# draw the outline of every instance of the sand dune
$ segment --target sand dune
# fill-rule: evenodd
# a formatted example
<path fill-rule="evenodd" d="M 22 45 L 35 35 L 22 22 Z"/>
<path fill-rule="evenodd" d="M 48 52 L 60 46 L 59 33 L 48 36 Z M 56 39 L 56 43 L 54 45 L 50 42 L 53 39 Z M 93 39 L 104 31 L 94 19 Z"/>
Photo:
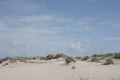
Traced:
<path fill-rule="evenodd" d="M 44 63 L 16 63 L 8 65 L 4 67 L 1 66 L 0 69 L 0 80 L 120 80 L 120 66 L 118 65 L 101 65 L 100 63 L 96 63 L 90 62 L 79 61 L 73 64 L 68 65 L 64 65 L 65 62 L 64 61 L 54 60 L 53 61 L 49 61 Z M 72 69 L 72 66 L 75 66 L 75 69 Z"/>

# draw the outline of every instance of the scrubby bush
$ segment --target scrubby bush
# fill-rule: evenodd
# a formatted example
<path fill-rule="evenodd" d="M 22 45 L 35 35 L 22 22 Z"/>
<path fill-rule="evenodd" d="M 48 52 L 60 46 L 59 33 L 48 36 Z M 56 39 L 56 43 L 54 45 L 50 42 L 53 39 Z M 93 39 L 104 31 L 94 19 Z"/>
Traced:
<path fill-rule="evenodd" d="M 46 58 L 47 60 L 61 58 L 59 57 L 63 58 L 67 58 L 68 56 L 62 53 L 58 53 L 60 54 L 50 54 L 46 56 Z"/>
<path fill-rule="evenodd" d="M 108 53 L 103 56 L 105 57 L 113 57 L 114 55 L 114 53 Z"/>
<path fill-rule="evenodd" d="M 67 58 L 68 56 L 67 55 L 63 53 L 58 53 L 60 54 L 56 54 L 55 57 L 56 58 L 61 58 L 59 57 L 63 58 Z"/>
<path fill-rule="evenodd" d="M 55 54 L 50 54 L 46 56 L 47 61 L 48 60 L 53 59 L 55 59 Z"/>
<path fill-rule="evenodd" d="M 120 53 L 115 53 L 114 56 L 115 59 L 120 59 Z"/>
<path fill-rule="evenodd" d="M 4 64 L 2 65 L 5 66 L 6 66 L 10 63 L 6 63 Z"/>
<path fill-rule="evenodd" d="M 88 56 L 84 56 L 82 59 L 82 61 L 88 60 L 90 58 Z"/>
<path fill-rule="evenodd" d="M 98 58 L 96 57 L 92 57 L 90 61 L 93 62 L 98 62 Z"/>
<path fill-rule="evenodd" d="M 92 57 L 102 57 L 104 55 L 102 54 L 93 54 Z"/>
<path fill-rule="evenodd" d="M 79 57 L 74 57 L 79 60 L 82 58 L 80 55 Z"/>
<path fill-rule="evenodd" d="M 47 58 L 42 56 L 38 59 L 43 60 L 45 60 Z"/>
<path fill-rule="evenodd" d="M 2 62 L 2 60 L 0 60 L 0 65 Z"/>
<path fill-rule="evenodd" d="M 36 58 L 34 57 L 35 58 L 31 57 L 17 57 L 13 58 L 21 62 L 26 62 L 28 60 L 32 60 Z"/>
<path fill-rule="evenodd" d="M 71 57 L 67 57 L 66 60 L 65 58 L 66 64 L 68 64 L 72 62 L 76 62 L 75 58 Z"/>
<path fill-rule="evenodd" d="M 36 57 L 31 58 L 34 60 L 39 59 Z"/>
<path fill-rule="evenodd" d="M 36 60 L 36 59 L 41 60 L 45 60 L 46 58 L 47 57 L 39 56 L 33 56 L 35 57 L 31 57 L 31 59 Z"/>
<path fill-rule="evenodd" d="M 14 58 L 9 57 L 5 57 L 7 58 L 4 58 L 0 60 L 0 64 L 7 60 L 12 60 Z"/>
<path fill-rule="evenodd" d="M 110 58 L 109 58 L 105 61 L 104 65 L 114 64 L 113 60 Z"/>

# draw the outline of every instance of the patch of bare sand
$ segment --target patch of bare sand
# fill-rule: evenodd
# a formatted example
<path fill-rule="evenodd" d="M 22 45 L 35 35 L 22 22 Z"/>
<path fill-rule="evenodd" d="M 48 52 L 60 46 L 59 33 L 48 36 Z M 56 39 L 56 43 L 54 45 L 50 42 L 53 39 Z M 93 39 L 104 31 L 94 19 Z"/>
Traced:
<path fill-rule="evenodd" d="M 68 66 L 63 65 L 64 63 L 64 61 L 60 61 L 52 60 L 54 61 L 49 61 L 41 64 L 37 63 L 39 64 L 34 63 L 36 64 L 30 63 L 19 63 L 12 65 L 8 65 L 13 67 L 7 67 L 7 66 L 3 68 L 0 69 L 0 80 L 119 80 L 120 78 L 120 66 L 118 65 L 102 65 L 98 63 L 86 62 L 79 61 L 74 64 L 68 65 Z M 74 65 L 75 67 L 75 69 L 72 69 L 72 66 Z"/>

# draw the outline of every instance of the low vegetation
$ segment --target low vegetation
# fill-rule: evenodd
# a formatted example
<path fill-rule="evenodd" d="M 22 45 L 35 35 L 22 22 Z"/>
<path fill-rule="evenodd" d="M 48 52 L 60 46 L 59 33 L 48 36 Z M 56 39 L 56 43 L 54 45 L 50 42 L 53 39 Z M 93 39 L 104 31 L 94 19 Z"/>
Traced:
<path fill-rule="evenodd" d="M 0 64 L 3 63 L 3 62 L 8 60 L 12 60 L 14 58 L 9 57 L 5 57 L 7 58 L 0 59 Z"/>
<path fill-rule="evenodd" d="M 116 59 L 120 59 L 120 53 L 114 53 L 114 58 Z"/>
<path fill-rule="evenodd" d="M 60 54 L 50 54 L 46 56 L 46 60 L 55 59 L 60 58 L 64 58 L 69 57 L 63 53 L 58 53 Z"/>
<path fill-rule="evenodd" d="M 89 57 L 88 56 L 84 56 L 84 58 L 83 56 L 81 60 L 84 61 L 89 59 Z"/>
<path fill-rule="evenodd" d="M 92 57 L 103 57 L 105 55 L 101 54 L 93 54 Z"/>
<path fill-rule="evenodd" d="M 78 60 L 79 60 L 83 57 L 79 56 L 74 57 Z"/>
<path fill-rule="evenodd" d="M 48 60 L 61 58 L 65 58 L 69 57 L 65 54 L 63 53 L 59 53 L 57 54 L 50 54 L 45 57 L 41 56 L 27 57 L 14 57 L 15 60 L 17 60 L 21 62 L 26 62 L 26 60 Z M 8 60 L 13 59 L 11 57 L 7 57 L 3 59 L 0 59 L 0 64 L 5 61 Z"/>
<path fill-rule="evenodd" d="M 97 57 L 92 57 L 90 61 L 93 62 L 98 62 L 99 61 Z"/>
<path fill-rule="evenodd" d="M 38 60 L 36 59 L 41 60 L 45 60 L 47 58 L 45 57 L 39 56 L 36 56 L 32 57 L 15 57 L 15 59 L 23 62 L 27 60 Z"/>
<path fill-rule="evenodd" d="M 10 58 L 12 57 L 7 57 L 3 59 L 0 59 L 0 64 L 7 60 L 12 61 L 10 62 L 15 62 L 15 60 L 17 60 L 21 62 L 26 62 L 28 60 L 49 60 L 53 59 L 64 58 L 67 65 L 68 64 L 72 62 L 76 62 L 76 60 L 80 60 L 84 61 L 88 60 L 86 61 L 97 62 L 103 61 L 102 63 L 105 61 L 103 60 L 107 60 L 105 62 L 104 64 L 106 65 L 110 64 L 114 64 L 113 59 L 120 59 L 120 52 L 116 52 L 118 53 L 114 53 L 100 54 L 95 54 L 91 56 L 87 56 L 79 57 L 81 56 L 77 57 L 71 57 L 63 53 L 53 54 L 48 54 L 48 55 L 44 57 L 45 56 L 41 56 L 27 57 L 18 57 Z"/>
<path fill-rule="evenodd" d="M 94 54 L 93 57 L 110 57 L 116 59 L 120 59 L 120 52 L 116 52 L 112 53 L 102 54 Z"/>
<path fill-rule="evenodd" d="M 105 61 L 104 65 L 107 65 L 114 64 L 113 60 L 110 58 L 109 58 Z"/>
<path fill-rule="evenodd" d="M 65 60 L 66 64 L 73 63 L 71 62 L 76 62 L 75 58 L 71 57 L 67 57 Z"/>

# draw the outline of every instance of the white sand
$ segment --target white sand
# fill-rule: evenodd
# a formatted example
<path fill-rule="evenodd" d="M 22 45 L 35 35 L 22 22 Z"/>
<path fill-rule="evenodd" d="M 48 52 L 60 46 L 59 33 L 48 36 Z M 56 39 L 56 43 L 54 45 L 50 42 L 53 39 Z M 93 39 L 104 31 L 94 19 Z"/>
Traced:
<path fill-rule="evenodd" d="M 62 65 L 65 63 L 62 61 L 52 61 L 50 62 L 50 61 L 42 64 L 30 63 L 19 63 L 11 65 L 10 65 L 3 67 L 0 68 L 0 80 L 120 80 L 120 65 L 102 65 L 98 63 L 84 62 L 79 61 L 79 62 L 76 63 L 68 66 Z M 76 68 L 75 69 L 71 69 L 71 68 L 74 64 L 75 65 Z"/>

